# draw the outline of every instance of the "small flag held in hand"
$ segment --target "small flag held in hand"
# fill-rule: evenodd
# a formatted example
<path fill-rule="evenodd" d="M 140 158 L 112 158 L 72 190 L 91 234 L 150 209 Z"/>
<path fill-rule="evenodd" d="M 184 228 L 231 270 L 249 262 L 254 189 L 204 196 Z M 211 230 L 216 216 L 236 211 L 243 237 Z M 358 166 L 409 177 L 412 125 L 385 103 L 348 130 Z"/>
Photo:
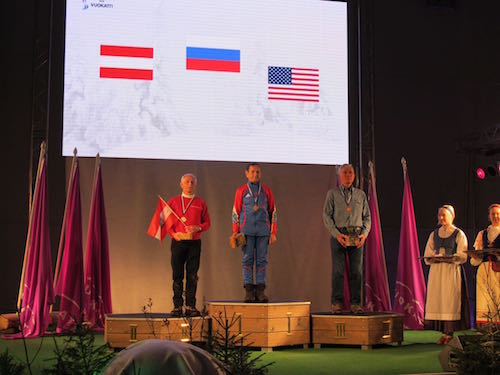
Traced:
<path fill-rule="evenodd" d="M 173 220 L 175 219 L 175 215 L 173 211 L 169 205 L 160 197 L 158 197 L 158 203 L 152 218 L 150 225 L 148 229 L 147 234 L 161 241 L 162 241 L 167 234 L 169 229 L 173 224 Z"/>

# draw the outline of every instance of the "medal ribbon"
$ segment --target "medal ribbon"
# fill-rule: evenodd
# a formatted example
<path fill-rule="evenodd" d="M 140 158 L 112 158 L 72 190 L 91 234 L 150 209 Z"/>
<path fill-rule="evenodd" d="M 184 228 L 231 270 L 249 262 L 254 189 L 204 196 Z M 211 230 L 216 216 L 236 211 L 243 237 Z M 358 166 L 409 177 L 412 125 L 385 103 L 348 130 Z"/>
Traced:
<path fill-rule="evenodd" d="M 352 198 L 352 193 L 350 189 L 346 189 L 342 187 L 341 190 L 340 188 L 342 194 L 344 197 L 347 206 L 348 205 L 349 205 Z"/>
<path fill-rule="evenodd" d="M 262 186 L 259 182 L 259 188 L 256 196 L 254 196 L 254 195 L 251 188 L 249 183 L 247 181 L 247 185 L 249 192 L 249 194 L 253 197 L 254 201 L 254 206 L 256 206 L 258 207 L 257 203 L 258 199 L 258 195 L 259 197 L 261 190 L 261 186 Z"/>
<path fill-rule="evenodd" d="M 352 193 L 351 188 L 349 189 L 345 189 L 344 187 L 340 187 L 342 188 L 340 189 L 346 203 L 346 212 L 349 213 L 351 212 L 350 202 L 352 198 Z"/>
<path fill-rule="evenodd" d="M 193 194 L 193 196 L 190 200 L 186 207 L 185 208 L 184 202 L 184 198 L 181 194 L 182 213 L 184 216 L 193 201 L 195 197 Z"/>

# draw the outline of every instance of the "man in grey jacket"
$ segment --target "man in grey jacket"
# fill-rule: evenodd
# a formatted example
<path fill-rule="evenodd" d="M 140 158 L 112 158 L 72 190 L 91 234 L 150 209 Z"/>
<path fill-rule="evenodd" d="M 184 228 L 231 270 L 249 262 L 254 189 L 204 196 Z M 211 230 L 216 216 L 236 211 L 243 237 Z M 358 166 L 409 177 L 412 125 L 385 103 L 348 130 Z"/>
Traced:
<path fill-rule="evenodd" d="M 363 313 L 361 297 L 362 271 L 363 250 L 365 241 L 371 226 L 371 220 L 367 197 L 363 191 L 353 186 L 355 175 L 353 166 L 345 163 L 340 169 L 338 176 L 340 182 L 339 186 L 328 191 L 325 201 L 323 212 L 323 221 L 331 236 L 330 240 L 332 259 L 332 280 L 331 311 L 335 314 L 341 314 L 343 303 L 343 287 L 345 259 L 346 253 L 349 258 L 350 270 L 349 285 L 351 297 L 351 312 L 356 313 Z"/>

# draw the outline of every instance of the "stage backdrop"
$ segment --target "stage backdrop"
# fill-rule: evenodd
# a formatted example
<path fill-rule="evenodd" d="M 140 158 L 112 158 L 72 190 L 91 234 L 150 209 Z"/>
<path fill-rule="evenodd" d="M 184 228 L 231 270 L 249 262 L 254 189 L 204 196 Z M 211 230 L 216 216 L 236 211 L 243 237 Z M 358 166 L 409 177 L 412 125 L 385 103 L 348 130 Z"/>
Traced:
<path fill-rule="evenodd" d="M 103 182 L 109 235 L 112 293 L 114 313 L 139 312 L 149 297 L 153 299 L 153 312 L 163 312 L 172 309 L 172 275 L 170 263 L 170 239 L 166 239 L 161 243 L 145 234 L 157 202 L 157 193 L 166 199 L 180 193 L 179 180 L 183 173 L 193 172 L 198 178 L 197 194 L 206 200 L 211 218 L 212 226 L 202 237 L 202 252 L 197 296 L 199 309 L 205 300 L 241 300 L 243 293 L 240 249 L 231 249 L 228 244 L 228 238 L 231 233 L 231 211 L 236 188 L 246 182 L 244 175 L 245 163 L 113 159 L 103 158 L 102 163 Z M 287 300 L 312 301 L 312 311 L 327 310 L 330 304 L 330 281 L 331 263 L 329 236 L 322 223 L 322 209 L 327 190 L 336 184 L 335 166 L 297 166 L 286 164 L 262 164 L 263 182 L 271 187 L 276 197 L 278 212 L 278 242 L 270 247 L 267 281 L 270 301 Z M 94 164 L 95 158 L 80 158 L 84 242 L 86 237 Z M 68 173 L 72 160 L 68 158 L 66 164 Z"/>
<path fill-rule="evenodd" d="M 66 12 L 63 131 L 62 143 L 63 155 L 70 156 L 76 146 L 81 156 L 93 157 L 98 151 L 102 157 L 102 172 L 108 222 L 113 303 L 115 312 L 138 311 L 152 297 L 154 311 L 167 311 L 172 308 L 170 238 L 161 243 L 145 235 L 159 194 L 165 199 L 180 193 L 179 180 L 182 174 L 192 172 L 199 178 L 198 194 L 207 201 L 213 225 L 203 237 L 201 266 L 199 274 L 198 306 L 212 299 L 241 299 L 243 292 L 241 269 L 241 250 L 231 250 L 227 242 L 231 231 L 231 211 L 236 188 L 245 182 L 244 161 L 302 164 L 263 164 L 263 181 L 273 189 L 278 206 L 278 243 L 270 248 L 268 275 L 268 292 L 272 300 L 312 300 L 315 310 L 329 307 L 330 285 L 330 263 L 329 236 L 322 224 L 322 207 L 327 190 L 335 184 L 335 168 L 325 164 L 342 164 L 348 160 L 347 45 L 347 6 L 346 2 L 289 0 L 221 1 L 170 1 L 148 0 L 140 3 L 103 1 L 67 2 Z M 88 214 L 94 159 L 81 159 L 82 211 Z"/>

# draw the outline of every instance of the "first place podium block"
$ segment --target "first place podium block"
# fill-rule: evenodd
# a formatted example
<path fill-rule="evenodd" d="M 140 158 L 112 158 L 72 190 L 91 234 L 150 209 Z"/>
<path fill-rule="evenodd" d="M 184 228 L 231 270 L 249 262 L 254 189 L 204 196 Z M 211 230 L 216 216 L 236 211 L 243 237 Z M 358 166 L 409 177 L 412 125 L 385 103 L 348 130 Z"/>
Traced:
<path fill-rule="evenodd" d="M 212 319 L 212 332 L 224 329 L 217 324 L 216 319 L 231 322 L 232 318 L 236 322 L 230 329 L 230 334 L 239 334 L 243 339 L 243 344 L 253 347 L 259 347 L 264 351 L 272 351 L 272 347 L 296 345 L 308 346 L 310 339 L 310 302 L 284 302 L 262 303 L 248 303 L 229 301 L 212 301 L 207 303 L 209 315 Z"/>
<path fill-rule="evenodd" d="M 174 317 L 167 313 L 132 313 L 128 314 L 110 314 L 106 315 L 104 336 L 104 341 L 109 344 L 111 348 L 124 348 L 138 341 L 149 339 L 157 339 L 187 342 L 203 342 L 208 333 L 209 323 L 209 319 L 201 317 L 188 318 Z"/>
<path fill-rule="evenodd" d="M 362 350 L 371 349 L 372 345 L 396 342 L 400 345 L 403 340 L 403 314 L 389 312 L 371 313 L 367 312 L 359 315 L 334 315 L 330 313 L 315 313 L 311 314 L 312 326 L 312 341 L 315 348 L 320 348 L 322 344 L 360 345 Z"/>

